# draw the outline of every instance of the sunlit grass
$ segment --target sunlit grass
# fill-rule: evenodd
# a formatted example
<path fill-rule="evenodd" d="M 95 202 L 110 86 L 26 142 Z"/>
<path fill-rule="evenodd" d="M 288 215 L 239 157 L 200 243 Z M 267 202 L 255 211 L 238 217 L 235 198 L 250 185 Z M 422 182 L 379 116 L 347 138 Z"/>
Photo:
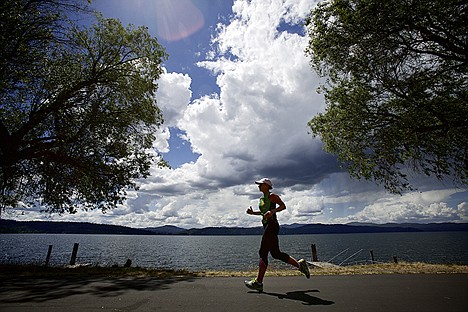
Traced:
<path fill-rule="evenodd" d="M 151 269 L 150 268 L 128 267 L 130 268 L 118 267 L 83 266 L 69 267 L 47 267 L 36 265 L 6 264 L 0 264 L 0 278 L 5 277 L 48 277 L 52 278 L 65 277 L 80 277 L 84 276 L 97 277 L 149 277 L 162 278 L 185 277 L 252 277 L 256 276 L 256 270 L 242 271 L 225 271 L 221 270 L 217 271 L 213 270 L 196 272 L 191 272 L 187 270 Z M 468 274 L 468 265 L 435 264 L 421 263 L 417 262 L 413 263 L 402 262 L 397 264 L 393 263 L 387 263 L 358 265 L 328 268 L 320 268 L 310 267 L 311 276 L 326 275 L 358 275 L 383 274 Z M 278 269 L 274 268 L 268 270 L 266 276 L 301 276 L 300 272 L 293 269 Z"/>
<path fill-rule="evenodd" d="M 410 263 L 402 262 L 397 264 L 391 263 L 369 264 L 361 265 L 345 266 L 329 268 L 316 268 L 310 267 L 310 272 L 312 276 L 317 275 L 358 275 L 381 274 L 441 274 L 468 273 L 468 265 L 437 264 L 419 263 L 420 262 Z M 255 276 L 257 271 L 229 272 L 231 271 L 207 271 L 196 273 L 200 276 Z M 266 276 L 299 276 L 303 274 L 298 271 L 292 269 L 290 270 L 274 270 L 267 270 Z"/>

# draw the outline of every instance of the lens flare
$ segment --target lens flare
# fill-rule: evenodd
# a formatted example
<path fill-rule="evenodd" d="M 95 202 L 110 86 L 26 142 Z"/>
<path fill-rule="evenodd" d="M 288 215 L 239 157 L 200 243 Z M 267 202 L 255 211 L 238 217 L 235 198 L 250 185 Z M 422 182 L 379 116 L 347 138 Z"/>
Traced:
<path fill-rule="evenodd" d="M 169 41 L 177 41 L 188 37 L 202 28 L 205 22 L 202 12 L 195 6 L 191 0 L 160 0 L 156 2 L 156 25 L 158 38 Z"/>

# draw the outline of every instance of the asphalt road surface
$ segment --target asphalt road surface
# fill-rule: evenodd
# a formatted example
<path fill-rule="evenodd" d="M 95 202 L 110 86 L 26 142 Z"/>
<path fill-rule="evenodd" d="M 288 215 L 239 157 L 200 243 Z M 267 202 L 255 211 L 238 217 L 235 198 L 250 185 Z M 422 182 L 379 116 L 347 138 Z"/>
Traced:
<path fill-rule="evenodd" d="M 313 276 L 308 280 L 304 277 L 266 277 L 264 281 L 264 292 L 260 293 L 247 289 L 243 284 L 244 278 L 234 277 L 194 278 L 185 277 L 165 279 L 127 277 L 122 278 L 84 277 L 30 278 L 18 277 L 0 281 L 0 312 L 36 312 L 113 311 L 260 311 L 264 312 L 277 311 L 348 311 L 372 312 L 393 311 L 430 312 L 468 311 L 468 274 L 415 274 L 413 275 L 365 275 L 343 276 Z"/>

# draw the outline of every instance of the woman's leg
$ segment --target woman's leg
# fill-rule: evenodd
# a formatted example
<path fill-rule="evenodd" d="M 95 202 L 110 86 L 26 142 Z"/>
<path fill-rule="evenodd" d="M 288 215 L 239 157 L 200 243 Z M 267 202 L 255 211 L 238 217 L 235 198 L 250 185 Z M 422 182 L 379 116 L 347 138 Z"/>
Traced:
<path fill-rule="evenodd" d="M 262 238 L 261 245 L 259 251 L 260 260 L 259 261 L 259 269 L 257 277 L 258 282 L 262 283 L 265 274 L 268 266 L 268 254 L 274 245 L 275 231 L 274 227 L 272 227 L 270 223 L 264 226 L 264 232 Z"/>
<path fill-rule="evenodd" d="M 259 268 L 257 278 L 256 280 L 260 283 L 263 283 L 263 279 L 265 275 L 267 268 L 267 264 L 262 260 L 264 259 L 260 259 L 259 264 Z"/>
<path fill-rule="evenodd" d="M 300 267 L 300 265 L 296 259 L 290 256 L 287 263 L 290 264 L 299 269 Z"/>
<path fill-rule="evenodd" d="M 279 224 L 275 224 L 274 235 L 271 239 L 272 244 L 270 252 L 273 258 L 277 259 L 294 266 L 299 269 L 300 268 L 300 264 L 294 258 L 290 256 L 286 253 L 282 252 L 279 247 L 279 241 L 278 237 L 279 231 Z"/>

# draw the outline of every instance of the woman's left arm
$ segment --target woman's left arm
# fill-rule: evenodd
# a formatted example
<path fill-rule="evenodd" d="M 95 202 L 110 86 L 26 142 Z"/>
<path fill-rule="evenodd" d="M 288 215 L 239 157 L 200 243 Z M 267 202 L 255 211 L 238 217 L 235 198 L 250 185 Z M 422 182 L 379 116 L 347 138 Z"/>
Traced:
<path fill-rule="evenodd" d="M 278 204 L 278 207 L 272 210 L 270 210 L 274 213 L 276 213 L 282 211 L 286 209 L 286 206 L 279 196 L 275 194 L 271 194 L 273 195 L 271 199 L 270 197 L 270 201 L 272 198 L 274 203 Z"/>

